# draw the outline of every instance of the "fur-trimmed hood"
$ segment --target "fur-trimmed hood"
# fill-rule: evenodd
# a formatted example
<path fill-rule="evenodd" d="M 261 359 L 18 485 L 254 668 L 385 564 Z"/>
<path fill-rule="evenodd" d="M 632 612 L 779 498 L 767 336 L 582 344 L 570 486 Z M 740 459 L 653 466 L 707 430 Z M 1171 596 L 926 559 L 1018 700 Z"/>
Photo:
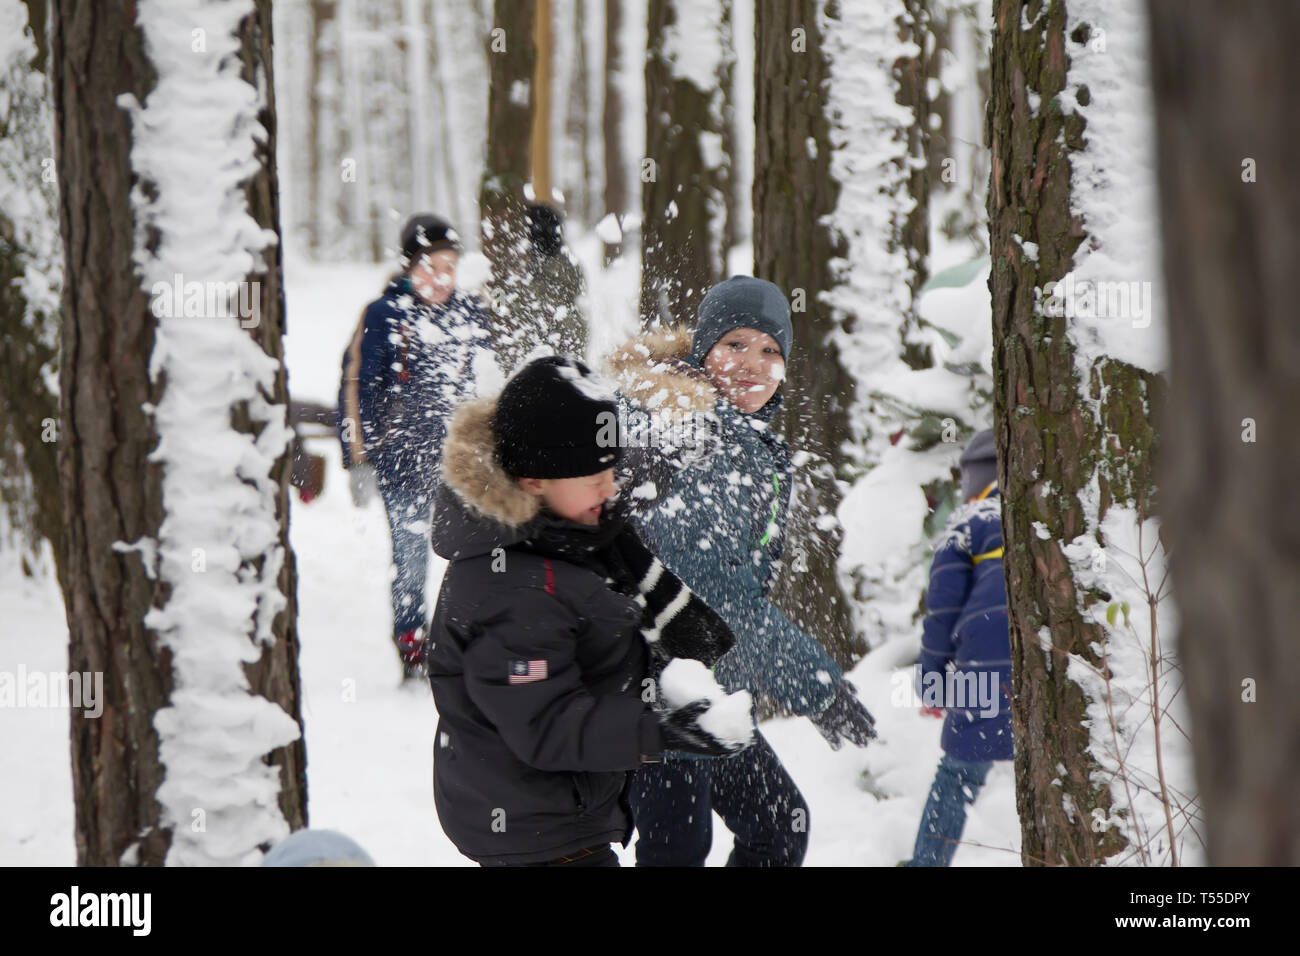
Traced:
<path fill-rule="evenodd" d="M 686 327 L 678 326 L 646 332 L 636 336 L 614 351 L 606 362 L 605 371 L 625 396 L 652 413 L 667 414 L 674 422 L 692 413 L 717 409 L 722 396 L 705 371 L 689 362 L 694 333 Z M 783 386 L 778 388 L 765 406 L 754 414 L 764 420 L 769 420 L 782 403 Z"/>
<path fill-rule="evenodd" d="M 496 396 L 472 400 L 461 405 L 452 416 L 443 448 L 440 485 L 433 524 L 432 541 L 435 553 L 446 559 L 489 553 L 496 547 L 506 547 L 528 538 L 533 525 L 541 513 L 541 499 L 525 491 L 501 467 L 496 458 L 492 422 L 497 404 Z"/>
<path fill-rule="evenodd" d="M 691 350 L 693 333 L 683 326 L 647 332 L 633 338 L 612 353 L 606 363 L 606 372 L 625 396 L 649 411 L 667 413 L 676 419 L 693 412 L 712 410 L 721 396 L 704 371 L 686 362 Z"/>

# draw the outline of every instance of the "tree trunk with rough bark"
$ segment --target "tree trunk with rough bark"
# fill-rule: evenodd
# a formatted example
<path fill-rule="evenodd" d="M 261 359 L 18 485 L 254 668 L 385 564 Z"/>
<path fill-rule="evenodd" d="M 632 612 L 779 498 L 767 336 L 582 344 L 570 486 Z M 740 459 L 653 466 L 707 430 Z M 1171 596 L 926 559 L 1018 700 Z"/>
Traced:
<path fill-rule="evenodd" d="M 835 514 L 843 495 L 835 479 L 846 461 L 841 445 L 852 438 L 848 415 L 855 396 L 855 381 L 843 366 L 832 334 L 834 311 L 820 303 L 818 294 L 834 285 L 831 262 L 843 255 L 843 238 L 833 234 L 821 218 L 837 207 L 841 189 L 830 169 L 830 128 L 819 92 L 830 81 L 818 24 L 819 0 L 761 0 L 756 8 L 754 214 L 754 275 L 774 282 L 791 299 L 797 337 L 788 362 L 784 406 L 778 420 L 795 449 L 814 453 L 822 459 L 810 470 L 813 480 L 792 514 L 783 572 L 774 593 L 781 608 L 821 642 L 842 666 L 866 649 L 856 638 L 846 599 L 838 578 L 837 566 L 842 530 L 820 531 L 812 524 L 820 513 Z M 801 26 L 806 32 L 806 50 L 792 50 L 792 31 Z"/>
<path fill-rule="evenodd" d="M 679 23 L 682 0 L 650 0 L 645 72 L 646 108 L 646 162 L 642 169 L 642 268 L 640 316 L 644 324 L 693 322 L 700 301 L 710 287 L 725 278 L 726 198 L 729 166 L 724 153 L 724 105 L 733 56 L 729 45 L 730 0 L 688 0 L 711 6 L 709 22 L 717 28 L 713 36 L 692 37 L 690 43 L 717 43 L 717 68 L 707 87 L 698 85 L 687 75 L 692 65 L 678 62 L 669 37 L 683 26 Z"/>
<path fill-rule="evenodd" d="M 1119 361 L 1095 361 L 1081 381 L 1069 317 L 1046 313 L 1035 293 L 1062 279 L 1096 239 L 1072 208 L 1072 155 L 1085 148 L 1087 133 L 1081 114 L 1061 108 L 1070 62 L 1066 52 L 1067 4 L 1061 0 L 1025 5 L 1019 0 L 997 0 L 992 49 L 992 89 L 987 120 L 993 150 L 989 199 L 995 412 L 1013 678 L 1012 709 L 1018 808 L 1025 865 L 1100 865 L 1129 844 L 1116 826 L 1096 826 L 1095 814 L 1108 819 L 1113 802 L 1108 784 L 1100 781 L 1087 720 L 1088 695 L 1066 666 L 1075 661 L 1104 675 L 1108 634 L 1084 612 L 1107 596 L 1085 582 L 1063 547 L 1088 532 L 1093 507 L 1089 485 L 1100 487 L 1100 515 L 1122 502 L 1143 518 L 1151 516 L 1155 490 L 1153 467 L 1157 436 L 1145 409 L 1160 407 L 1164 388 L 1161 377 Z M 1086 87 L 1069 87 L 1081 104 L 1087 102 Z M 1087 42 L 1087 27 L 1079 26 L 1072 42 Z"/>
<path fill-rule="evenodd" d="M 68 581 L 64 594 L 70 636 L 69 671 L 103 673 L 103 714 L 96 719 L 73 709 L 71 727 L 77 856 L 80 865 L 162 864 L 173 834 L 161 826 L 157 793 L 164 776 L 154 716 L 169 704 L 174 687 L 171 654 L 143 622 L 147 612 L 166 603 L 170 591 L 138 553 L 114 546 L 157 539 L 165 513 L 161 466 L 148 460 L 160 437 L 145 406 L 156 407 L 168 386 L 148 373 L 158 323 L 132 260 L 134 238 L 131 116 L 116 101 L 125 92 L 143 104 L 157 81 L 132 6 L 79 0 L 61 0 L 53 6 L 50 49 L 61 223 L 67 265 L 63 302 L 59 471 L 67 534 Z M 286 447 L 271 476 L 279 483 L 276 511 L 285 558 L 277 583 L 288 604 L 273 622 L 274 640 L 246 670 L 250 691 L 277 704 L 300 725 L 294 565 L 287 532 L 290 456 Z M 249 211 L 263 227 L 279 232 L 269 0 L 259 0 L 241 28 L 246 81 L 261 70 L 268 97 L 260 118 L 269 135 L 259 147 L 260 170 L 247 185 Z M 281 362 L 270 401 L 288 404 L 282 357 L 283 303 L 279 246 L 267 250 L 265 270 L 246 279 L 260 284 L 260 324 L 252 333 L 265 351 Z M 280 770 L 279 808 L 292 829 L 306 825 L 305 751 L 302 737 L 264 758 Z M 235 408 L 231 422 L 238 431 L 254 431 L 246 409 Z"/>
<path fill-rule="evenodd" d="M 531 2 L 495 0 L 493 26 L 487 41 L 490 84 L 488 112 L 486 162 L 479 195 L 483 251 L 491 266 L 490 289 L 494 310 L 493 333 L 498 360 L 507 376 L 530 347 L 535 334 L 528 326 L 528 307 L 517 264 L 529 255 L 529 239 L 525 221 L 524 187 L 532 175 L 531 134 L 536 94 L 534 89 L 535 47 L 535 5 Z"/>
<path fill-rule="evenodd" d="M 626 159 L 623 153 L 622 126 L 624 107 L 619 81 L 623 67 L 622 44 L 622 20 L 624 0 L 605 0 L 606 21 L 603 122 L 604 162 L 604 209 L 596 219 L 612 213 L 622 221 L 628 210 L 628 189 Z M 604 243 L 604 262 L 607 266 L 620 252 L 623 244 L 619 243 Z"/>

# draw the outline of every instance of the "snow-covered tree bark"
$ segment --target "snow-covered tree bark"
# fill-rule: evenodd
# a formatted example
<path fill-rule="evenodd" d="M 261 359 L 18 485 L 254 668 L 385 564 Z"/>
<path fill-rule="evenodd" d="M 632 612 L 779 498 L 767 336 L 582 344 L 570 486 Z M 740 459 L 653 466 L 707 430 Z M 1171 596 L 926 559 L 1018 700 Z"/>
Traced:
<path fill-rule="evenodd" d="M 730 0 L 650 0 L 645 69 L 646 150 L 641 169 L 642 197 L 642 270 L 640 312 L 642 322 L 691 323 L 706 289 L 726 277 L 726 217 L 729 165 L 723 146 L 724 108 L 734 56 L 730 43 Z"/>
<path fill-rule="evenodd" d="M 788 362 L 783 419 L 785 433 L 798 451 L 819 453 L 824 459 L 814 490 L 799 499 L 795 524 L 787 533 L 786 572 L 776 591 L 781 608 L 822 641 L 841 665 L 865 649 L 855 641 L 853 623 L 836 567 L 842 531 L 832 523 L 820 529 L 808 519 L 835 513 L 842 493 L 832 474 L 844 464 L 843 444 L 853 439 L 849 416 L 855 397 L 855 381 L 843 364 L 833 332 L 838 315 L 815 303 L 816 294 L 835 285 L 833 261 L 844 257 L 844 240 L 826 224 L 841 197 L 841 184 L 831 173 L 831 123 L 815 92 L 829 84 L 829 71 L 818 14 L 819 0 L 760 0 L 756 9 L 755 98 L 755 171 L 753 191 L 754 274 L 773 282 L 795 301 L 796 341 Z"/>
<path fill-rule="evenodd" d="M 143 0 L 133 6 L 62 0 L 52 5 L 50 63 L 66 273 L 63 301 L 59 464 L 68 538 L 67 612 L 70 670 L 103 673 L 104 708 L 97 720 L 73 710 L 71 728 L 78 861 L 83 865 L 255 862 L 266 846 L 306 823 L 305 761 L 299 705 L 294 565 L 287 537 L 289 463 L 275 164 L 275 130 L 269 1 Z"/>
<path fill-rule="evenodd" d="M 1300 72 L 1293 41 L 1300 32 L 1300 9 L 1293 4 L 1240 4 L 1226 14 L 1214 5 L 1152 1 L 1152 68 L 1157 121 L 1161 219 L 1169 318 L 1171 386 L 1163 428 L 1161 512 L 1171 545 L 1171 576 L 1176 585 L 1180 615 L 1179 646 L 1185 672 L 1209 863 L 1222 866 L 1295 866 L 1300 864 L 1300 696 L 1294 691 L 1299 662 L 1300 587 L 1294 483 L 1300 467 L 1294 427 L 1300 371 L 1300 333 L 1293 304 L 1300 189 L 1295 170 L 1300 124 L 1293 98 Z"/>
<path fill-rule="evenodd" d="M 0 95 L 0 509 L 0 549 L 13 545 L 22 548 L 26 567 L 34 566 L 41 540 L 50 542 L 56 572 L 63 575 L 62 524 L 57 475 L 58 403 L 57 383 L 59 299 L 63 253 L 59 245 L 51 119 L 46 88 L 45 3 L 0 0 Z"/>
<path fill-rule="evenodd" d="M 1013 724 L 1023 861 L 1033 865 L 1169 864 L 1199 852 L 1178 687 L 1182 679 L 1171 662 L 1172 614 L 1163 574 L 1163 549 L 1153 511 L 1157 490 L 1153 472 L 1159 437 L 1152 423 L 1164 403 L 1164 338 L 1158 274 L 1144 15 L 1125 0 L 1000 0 L 995 4 L 989 125 L 993 140 L 989 207 L 997 437 L 1013 671 Z"/>
<path fill-rule="evenodd" d="M 929 494 L 940 484 L 950 489 L 955 442 L 981 424 L 975 383 L 981 372 L 936 363 L 954 350 L 937 332 L 920 327 L 916 298 L 926 250 L 916 240 L 919 200 L 908 191 L 923 160 L 914 151 L 926 141 L 916 130 L 924 111 L 899 102 L 926 93 L 919 81 L 906 94 L 902 76 L 923 54 L 924 6 L 867 2 L 810 3 L 760 3 L 757 13 L 754 200 L 755 273 L 773 280 L 790 296 L 797 331 L 783 420 L 786 435 L 810 466 L 802 471 L 779 600 L 842 658 L 870 643 L 915 634 L 918 598 L 925 586 L 929 555 Z M 855 598 L 846 612 L 842 593 Z"/>

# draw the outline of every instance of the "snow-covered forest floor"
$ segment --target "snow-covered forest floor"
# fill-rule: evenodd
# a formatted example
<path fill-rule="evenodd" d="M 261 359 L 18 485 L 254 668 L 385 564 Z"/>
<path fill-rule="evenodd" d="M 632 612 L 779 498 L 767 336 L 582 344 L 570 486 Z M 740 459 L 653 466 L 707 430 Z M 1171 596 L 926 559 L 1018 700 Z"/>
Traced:
<path fill-rule="evenodd" d="M 297 561 L 297 591 L 311 826 L 337 829 L 353 837 L 382 865 L 473 865 L 455 850 L 439 828 L 432 798 L 432 746 L 437 717 L 427 685 L 399 688 L 400 667 L 390 641 L 388 529 L 378 500 L 359 510 L 351 502 L 336 440 L 317 440 L 308 447 L 329 461 L 325 492 L 306 506 L 292 493 L 291 538 Z M 864 658 L 850 675 L 877 721 L 880 739 L 868 748 L 831 751 L 810 722 L 802 719 L 768 720 L 762 729 L 809 801 L 811 841 L 806 866 L 891 866 L 910 855 L 925 796 L 940 755 L 941 722 L 890 703 L 895 671 L 910 672 L 920 634 L 915 640 L 895 639 Z M 69 865 L 76 862 L 67 709 L 18 709 L 4 713 L 4 745 L 0 749 L 0 865 Z M 289 390 L 296 399 L 333 404 L 338 386 L 339 360 L 362 307 L 381 290 L 388 268 L 307 263 L 290 254 L 286 272 Z M 12 551 L 0 552 L 0 670 L 63 671 L 67 668 L 66 627 L 61 597 L 48 560 L 41 579 L 24 579 Z M 1018 866 L 1020 841 L 1011 763 L 998 763 L 972 809 L 954 866 Z M 574 246 L 589 278 L 593 359 L 633 332 L 636 273 L 626 259 L 603 273 L 596 266 L 597 238 L 574 237 Z M 935 308 L 988 307 L 983 279 L 964 289 L 931 292 Z M 725 863 L 732 837 L 716 816 L 711 866 Z M 472 288 L 484 275 L 482 258 L 472 253 L 462 263 L 461 283 Z M 441 576 L 444 564 L 435 558 L 431 566 L 431 593 Z M 634 862 L 632 847 L 620 852 L 625 866 Z M 739 254 L 733 271 L 749 271 Z"/>

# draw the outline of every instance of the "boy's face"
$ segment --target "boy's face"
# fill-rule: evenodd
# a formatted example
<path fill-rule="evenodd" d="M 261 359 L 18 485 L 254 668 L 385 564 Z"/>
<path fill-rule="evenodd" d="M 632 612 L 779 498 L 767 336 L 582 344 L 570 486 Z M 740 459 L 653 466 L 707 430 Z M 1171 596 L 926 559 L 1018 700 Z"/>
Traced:
<path fill-rule="evenodd" d="M 545 505 L 553 512 L 563 518 L 585 525 L 598 526 L 602 507 L 606 500 L 617 495 L 613 468 L 593 475 L 560 479 L 518 478 L 519 484 L 527 491 L 542 498 Z"/>
<path fill-rule="evenodd" d="M 434 305 L 441 305 L 447 301 L 455 287 L 458 258 L 458 254 L 452 249 L 444 249 L 422 256 L 418 264 L 409 271 L 412 287 L 419 296 L 427 302 Z"/>
<path fill-rule="evenodd" d="M 751 414 L 762 408 L 771 398 L 784 378 L 785 366 L 778 343 L 771 335 L 751 328 L 739 327 L 729 331 L 719 339 L 705 357 L 703 365 L 719 389 L 731 403 L 744 413 Z"/>

